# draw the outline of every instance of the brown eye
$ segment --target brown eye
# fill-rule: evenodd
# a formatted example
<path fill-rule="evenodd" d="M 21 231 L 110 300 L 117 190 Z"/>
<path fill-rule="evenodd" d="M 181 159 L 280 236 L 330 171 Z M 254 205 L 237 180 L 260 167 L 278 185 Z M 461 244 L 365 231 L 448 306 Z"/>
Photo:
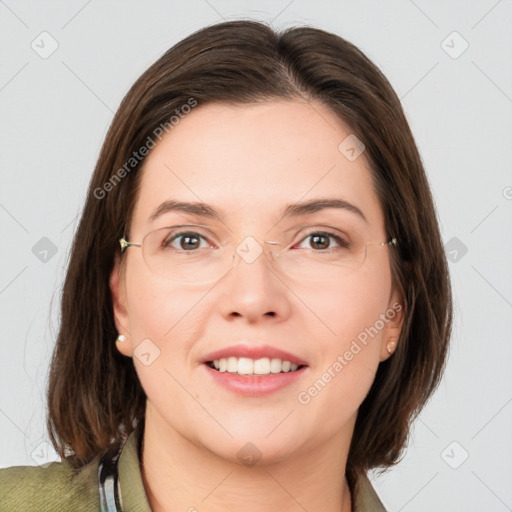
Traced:
<path fill-rule="evenodd" d="M 311 233 L 304 239 L 304 241 L 309 239 L 309 243 L 307 248 L 310 248 L 316 251 L 323 252 L 327 252 L 326 249 L 336 249 L 336 247 L 330 247 L 332 240 L 336 243 L 339 249 L 345 248 L 349 248 L 350 244 L 346 241 L 337 235 L 333 233 L 320 231 Z"/>
<path fill-rule="evenodd" d="M 314 235 L 310 235 L 310 245 L 311 245 L 313 249 L 318 250 L 326 249 L 329 247 L 330 243 L 329 237 L 322 234 L 312 234 Z"/>
<path fill-rule="evenodd" d="M 201 239 L 207 240 L 197 233 L 193 232 L 181 232 L 168 237 L 167 237 L 163 244 L 164 247 L 170 247 L 175 249 L 187 251 L 194 250 L 200 248 Z M 176 241 L 178 241 L 178 246 L 172 244 Z"/>

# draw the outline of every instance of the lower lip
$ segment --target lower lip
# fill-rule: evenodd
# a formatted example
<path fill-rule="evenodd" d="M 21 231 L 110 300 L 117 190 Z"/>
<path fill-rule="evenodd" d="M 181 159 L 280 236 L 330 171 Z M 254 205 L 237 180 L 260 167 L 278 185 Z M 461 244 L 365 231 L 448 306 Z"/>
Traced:
<path fill-rule="evenodd" d="M 203 364 L 203 366 L 214 381 L 225 388 L 240 395 L 253 396 L 261 396 L 266 395 L 284 388 L 299 380 L 307 368 L 307 365 L 295 371 L 259 376 L 243 376 L 215 370 L 206 364 Z"/>

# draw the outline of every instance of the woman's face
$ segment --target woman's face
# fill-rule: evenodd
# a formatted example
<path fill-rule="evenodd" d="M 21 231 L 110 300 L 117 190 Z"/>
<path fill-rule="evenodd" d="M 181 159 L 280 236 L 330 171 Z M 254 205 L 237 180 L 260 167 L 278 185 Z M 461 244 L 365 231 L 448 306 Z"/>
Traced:
<path fill-rule="evenodd" d="M 198 224 L 204 228 L 186 228 L 206 237 L 203 241 L 184 237 L 173 240 L 166 259 L 175 259 L 176 276 L 183 272 L 187 280 L 167 279 L 146 264 L 141 248 L 127 248 L 122 266 L 117 263 L 111 278 L 117 328 L 128 340 L 116 345 L 123 354 L 132 357 L 140 380 L 148 398 L 148 413 L 163 434 L 171 432 L 224 458 L 237 462 L 247 449 L 268 462 L 319 449 L 332 441 L 351 438 L 357 410 L 372 385 L 379 362 L 387 358 L 386 342 L 397 339 L 402 321 L 398 295 L 392 292 L 388 246 L 369 244 L 364 262 L 346 251 L 336 240 L 308 234 L 329 231 L 349 239 L 376 242 L 387 241 L 383 213 L 374 190 L 364 152 L 359 156 L 350 128 L 322 104 L 287 101 L 275 101 L 235 107 L 223 104 L 198 106 L 180 120 L 147 156 L 128 240 L 139 243 L 149 231 L 168 226 Z M 283 358 L 302 363 L 296 371 L 257 376 L 221 372 L 204 363 L 212 353 L 226 349 L 225 357 L 255 356 L 257 371 L 268 371 L 267 360 Z M 365 217 L 347 208 L 309 208 L 283 217 L 286 206 L 318 200 L 342 200 L 358 208 Z M 171 201 L 207 204 L 220 215 L 220 219 L 161 207 Z M 235 260 L 212 282 L 202 283 L 208 265 L 222 265 L 213 259 L 222 245 Z M 263 240 L 287 242 L 283 256 L 274 259 L 267 250 L 278 247 Z M 210 245 L 212 255 L 199 262 L 180 258 L 206 254 Z M 245 360 L 231 359 L 231 367 L 243 371 Z M 311 254 L 315 251 L 332 251 L 327 255 Z"/>

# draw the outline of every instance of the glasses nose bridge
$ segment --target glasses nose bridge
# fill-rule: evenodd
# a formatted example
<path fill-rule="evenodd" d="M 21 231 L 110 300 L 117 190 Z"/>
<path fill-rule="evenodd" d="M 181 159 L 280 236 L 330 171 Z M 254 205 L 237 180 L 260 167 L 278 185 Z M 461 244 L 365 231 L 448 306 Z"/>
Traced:
<path fill-rule="evenodd" d="M 270 262 L 274 264 L 278 263 L 281 252 L 284 247 L 283 243 L 275 240 L 263 240 L 264 246 L 264 252 L 265 248 L 269 256 Z"/>
<path fill-rule="evenodd" d="M 267 249 L 269 253 L 275 256 L 277 256 L 282 248 L 283 243 L 278 241 L 272 240 L 263 240 L 263 243 L 266 244 Z"/>
<path fill-rule="evenodd" d="M 264 256 L 270 257 L 270 260 L 274 260 L 278 258 L 283 246 L 283 242 L 275 240 L 266 240 L 258 239 L 251 235 L 245 237 L 242 241 L 238 243 L 235 249 L 235 253 L 240 257 L 240 259 L 250 264 L 257 260 L 259 257 Z"/>
<path fill-rule="evenodd" d="M 282 241 L 262 239 L 263 238 L 256 239 L 254 236 L 250 235 L 245 237 L 242 241 L 238 243 L 232 256 L 231 263 L 233 269 L 245 264 L 249 269 L 254 263 L 258 264 L 258 259 L 260 265 L 269 266 L 276 272 L 279 267 L 279 255 L 284 245 Z"/>

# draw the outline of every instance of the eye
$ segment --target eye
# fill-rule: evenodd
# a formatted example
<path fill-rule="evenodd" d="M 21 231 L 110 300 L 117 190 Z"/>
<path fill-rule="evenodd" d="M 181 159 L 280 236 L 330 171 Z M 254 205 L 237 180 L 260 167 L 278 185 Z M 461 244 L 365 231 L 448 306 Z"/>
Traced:
<path fill-rule="evenodd" d="M 345 240 L 339 236 L 333 233 L 324 231 L 316 231 L 307 235 L 300 244 L 309 239 L 310 239 L 310 247 L 305 247 L 321 252 L 329 252 L 325 249 L 333 249 L 333 246 L 331 246 L 331 241 L 334 241 L 339 249 L 346 249 L 350 248 L 350 243 Z"/>
<path fill-rule="evenodd" d="M 207 238 L 203 236 L 196 232 L 190 231 L 185 231 L 176 233 L 172 232 L 164 239 L 162 246 L 165 248 L 172 248 L 189 252 L 201 248 L 205 248 L 205 246 L 201 247 L 200 245 L 202 240 L 206 243 L 206 247 L 211 247 L 211 244 L 209 244 Z M 174 241 L 178 243 L 178 246 L 174 245 Z"/>

